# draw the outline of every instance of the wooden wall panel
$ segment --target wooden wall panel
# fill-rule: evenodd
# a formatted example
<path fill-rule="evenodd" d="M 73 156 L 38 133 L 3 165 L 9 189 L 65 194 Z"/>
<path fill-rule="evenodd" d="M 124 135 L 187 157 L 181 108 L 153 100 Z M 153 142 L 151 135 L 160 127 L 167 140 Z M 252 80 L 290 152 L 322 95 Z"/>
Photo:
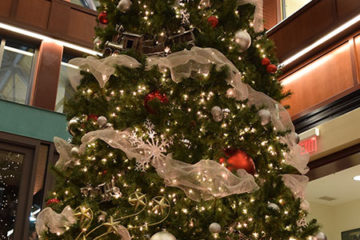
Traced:
<path fill-rule="evenodd" d="M 265 0 L 263 3 L 263 7 L 264 25 L 265 29 L 269 29 L 276 25 L 279 22 L 280 18 L 280 5 L 279 7 L 280 1 L 278 0 Z"/>
<path fill-rule="evenodd" d="M 334 50 L 328 53 L 289 76 L 283 80 L 286 90 L 290 89 L 293 93 L 292 97 L 285 100 L 282 104 L 289 104 L 291 107 L 289 111 L 291 116 L 295 119 L 298 115 L 327 102 L 332 98 L 339 96 L 346 91 L 354 87 L 354 76 L 352 67 L 350 46 L 347 42 Z"/>
<path fill-rule="evenodd" d="M 52 4 L 48 26 L 48 30 L 61 36 L 66 36 L 69 30 L 69 26 L 71 22 L 70 15 L 70 8 L 69 6 L 57 1 L 53 1 Z"/>
<path fill-rule="evenodd" d="M 11 10 L 12 0 L 1 0 L 0 3 L 0 16 L 5 17 L 6 17 L 10 16 Z"/>
<path fill-rule="evenodd" d="M 358 84 L 360 84 L 360 35 L 356 36 L 354 40 L 355 42 L 355 58 L 357 65 L 357 76 Z"/>
<path fill-rule="evenodd" d="M 18 6 L 16 12 L 15 20 L 25 24 L 30 26 L 35 27 L 43 29 L 47 29 L 49 14 L 50 14 L 50 10 L 51 2 L 48 0 L 19 0 L 18 2 Z"/>
<path fill-rule="evenodd" d="M 334 7 L 333 0 L 322 0 L 317 2 L 300 14 L 292 19 L 290 19 L 281 26 L 269 35 L 273 39 L 278 47 L 277 50 L 277 55 L 280 60 L 283 60 L 292 55 L 300 48 L 307 45 L 315 40 L 314 37 L 322 34 L 325 30 L 329 31 L 329 30 L 334 23 L 336 16 L 334 16 Z"/>
<path fill-rule="evenodd" d="M 336 0 L 338 15 L 341 18 L 350 18 L 355 15 L 358 14 L 359 14 L 360 5 L 360 1 L 358 0 Z"/>
<path fill-rule="evenodd" d="M 70 14 L 71 24 L 69 24 L 68 35 L 69 36 L 76 39 L 80 40 L 84 42 L 91 43 L 91 47 L 93 46 L 92 42 L 95 35 L 94 27 L 96 26 L 96 18 L 92 15 L 88 14 L 84 14 L 84 13 L 77 10 L 71 9 Z"/>

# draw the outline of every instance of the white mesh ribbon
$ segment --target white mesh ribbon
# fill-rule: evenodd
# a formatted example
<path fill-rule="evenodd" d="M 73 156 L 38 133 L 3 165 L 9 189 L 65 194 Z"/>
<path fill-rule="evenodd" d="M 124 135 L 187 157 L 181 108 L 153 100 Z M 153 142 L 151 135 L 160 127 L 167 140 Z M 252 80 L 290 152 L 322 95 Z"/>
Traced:
<path fill-rule="evenodd" d="M 238 0 L 238 5 L 251 4 L 255 6 L 254 20 L 253 22 L 254 26 L 254 30 L 257 32 L 260 32 L 264 30 L 263 23 L 263 0 Z"/>
<path fill-rule="evenodd" d="M 155 168 L 160 177 L 164 178 L 166 185 L 177 187 L 184 190 L 185 194 L 194 201 L 207 200 L 214 198 L 220 198 L 235 194 L 252 192 L 258 188 L 252 175 L 243 170 L 239 171 L 238 176 L 235 175 L 216 161 L 212 160 L 202 160 L 195 164 L 190 164 L 175 160 L 169 155 L 161 158 L 156 161 L 151 161 L 152 166 Z M 130 159 L 134 158 L 141 163 L 146 156 L 146 149 L 139 148 L 138 146 L 131 144 L 133 137 L 129 131 L 119 131 L 109 128 L 110 129 L 99 130 L 87 133 L 83 136 L 80 151 L 83 152 L 88 144 L 98 139 L 102 140 L 114 148 L 122 150 Z"/>
<path fill-rule="evenodd" d="M 290 174 L 285 174 L 281 176 L 284 183 L 293 193 L 295 197 L 303 199 L 305 198 L 305 190 L 309 179 L 308 177 L 304 175 Z"/>
<path fill-rule="evenodd" d="M 127 55 L 113 55 L 108 57 L 99 59 L 95 57 L 89 56 L 85 58 L 75 58 L 69 61 L 70 64 L 77 66 L 82 70 L 87 71 L 92 73 L 99 83 L 100 87 L 104 87 L 106 83 L 109 79 L 115 72 L 117 66 L 122 66 L 130 68 L 136 68 L 140 66 L 140 63 L 135 59 Z M 78 74 L 74 74 L 73 69 L 69 75 L 70 81 L 74 90 L 80 84 L 79 79 L 80 71 L 78 71 Z"/>
<path fill-rule="evenodd" d="M 60 214 L 57 213 L 50 208 L 46 208 L 40 212 L 38 216 L 37 215 L 36 226 L 36 231 L 39 237 L 43 233 L 49 231 L 54 234 L 63 234 L 66 230 L 67 227 L 69 227 L 77 222 L 77 220 L 74 214 L 74 212 L 70 206 L 66 206 Z"/>
<path fill-rule="evenodd" d="M 73 161 L 73 158 L 71 152 L 73 145 L 69 143 L 63 139 L 62 138 L 54 137 L 54 141 L 55 147 L 60 156 L 58 160 L 55 165 L 59 170 L 64 170 L 68 167 L 70 166 Z"/>
<path fill-rule="evenodd" d="M 208 200 L 215 198 L 222 198 L 234 194 L 249 193 L 257 189 L 258 187 L 254 180 L 254 177 L 243 170 L 238 170 L 238 176 L 235 175 L 226 168 L 214 160 L 202 160 L 195 164 L 190 164 L 175 160 L 168 156 L 163 166 L 158 166 L 157 172 L 165 181 L 166 185 L 176 187 L 182 189 L 189 198 L 195 201 Z"/>
<path fill-rule="evenodd" d="M 208 74 L 212 65 L 212 64 L 216 64 L 218 70 L 219 69 L 224 66 L 230 67 L 230 73 L 231 75 L 234 71 L 239 72 L 235 67 L 222 53 L 215 49 L 209 48 L 204 48 L 194 47 L 190 50 L 186 49 L 182 51 L 176 52 L 165 57 L 159 57 L 155 56 L 147 58 L 147 70 L 154 66 L 159 66 L 159 68 L 168 68 L 171 73 L 172 80 L 176 82 L 176 83 L 181 82 L 182 79 L 190 77 L 192 73 Z"/>

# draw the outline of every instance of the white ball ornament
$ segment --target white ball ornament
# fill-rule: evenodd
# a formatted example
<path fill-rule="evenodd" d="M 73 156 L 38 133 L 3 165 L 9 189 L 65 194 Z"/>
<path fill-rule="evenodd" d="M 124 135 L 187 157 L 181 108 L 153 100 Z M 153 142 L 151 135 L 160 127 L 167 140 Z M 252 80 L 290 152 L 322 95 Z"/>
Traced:
<path fill-rule="evenodd" d="M 247 31 L 245 30 L 240 30 L 235 33 L 235 35 L 234 39 L 236 44 L 240 47 L 241 51 L 245 51 L 246 50 L 250 47 L 251 43 L 251 37 Z"/>
<path fill-rule="evenodd" d="M 131 0 L 120 0 L 120 1 L 117 6 L 117 10 L 118 9 L 122 12 L 124 13 L 128 11 L 130 8 L 132 4 Z"/>
<path fill-rule="evenodd" d="M 219 122 L 223 120 L 223 113 L 222 109 L 218 106 L 214 106 L 211 110 L 211 113 L 215 122 Z"/>
<path fill-rule="evenodd" d="M 80 154 L 79 153 L 79 148 L 77 147 L 73 147 L 71 150 L 71 154 L 76 155 Z"/>
<path fill-rule="evenodd" d="M 259 115 L 261 119 L 261 123 L 263 126 L 269 123 L 271 119 L 271 114 L 269 110 L 265 109 L 262 109 L 258 112 L 258 116 Z"/>
<path fill-rule="evenodd" d="M 280 211 L 280 209 L 278 205 L 274 203 L 268 203 L 268 208 L 276 211 Z"/>
<path fill-rule="evenodd" d="M 209 226 L 209 231 L 214 234 L 216 233 L 220 233 L 221 231 L 221 227 L 219 223 L 211 223 Z"/>
<path fill-rule="evenodd" d="M 101 117 L 98 117 L 97 121 L 98 125 L 102 128 L 103 127 L 107 124 L 107 118 L 103 116 L 99 116 Z"/>
<path fill-rule="evenodd" d="M 161 231 L 163 232 L 159 232 L 153 235 L 150 239 L 151 240 L 176 240 L 175 236 L 174 236 L 170 233 L 166 231 Z"/>

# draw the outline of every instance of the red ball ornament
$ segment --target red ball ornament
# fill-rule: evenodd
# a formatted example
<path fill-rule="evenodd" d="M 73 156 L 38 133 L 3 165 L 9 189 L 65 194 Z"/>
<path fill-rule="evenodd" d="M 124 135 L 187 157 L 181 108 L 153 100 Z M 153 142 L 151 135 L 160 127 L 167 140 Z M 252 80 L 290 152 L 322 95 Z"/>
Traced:
<path fill-rule="evenodd" d="M 272 74 L 276 73 L 277 69 L 277 66 L 273 64 L 271 64 L 267 65 L 267 69 L 266 67 L 267 72 L 272 73 Z"/>
<path fill-rule="evenodd" d="M 161 93 L 157 90 L 152 92 L 148 94 L 147 94 L 144 100 L 144 105 L 147 111 L 152 114 L 156 114 L 156 110 L 155 110 L 149 106 L 149 102 L 153 101 L 153 100 L 157 99 L 162 103 L 168 103 L 168 99 L 166 95 Z"/>
<path fill-rule="evenodd" d="M 56 204 L 60 202 L 61 201 L 55 198 L 51 199 L 49 199 L 46 204 L 48 205 L 52 204 Z"/>
<path fill-rule="evenodd" d="M 94 114 L 90 114 L 90 116 L 89 114 L 87 119 L 93 121 L 97 121 L 98 117 L 98 116 Z"/>
<path fill-rule="evenodd" d="M 255 165 L 253 159 L 243 151 L 240 150 L 228 149 L 224 151 L 228 157 L 227 159 L 223 158 L 220 158 L 219 162 L 222 163 L 226 163 L 229 170 L 232 171 L 240 169 L 244 169 L 245 170 L 250 174 L 254 175 L 256 171 Z"/>
<path fill-rule="evenodd" d="M 103 11 L 99 13 L 98 18 L 99 22 L 102 24 L 108 24 L 109 20 L 108 21 L 108 16 L 107 11 Z"/>
<path fill-rule="evenodd" d="M 271 63 L 269 58 L 263 58 L 261 62 L 262 65 L 267 66 Z"/>
<path fill-rule="evenodd" d="M 210 25 L 211 23 L 211 25 L 214 29 L 218 24 L 219 22 L 218 18 L 214 16 L 210 16 L 207 20 Z"/>

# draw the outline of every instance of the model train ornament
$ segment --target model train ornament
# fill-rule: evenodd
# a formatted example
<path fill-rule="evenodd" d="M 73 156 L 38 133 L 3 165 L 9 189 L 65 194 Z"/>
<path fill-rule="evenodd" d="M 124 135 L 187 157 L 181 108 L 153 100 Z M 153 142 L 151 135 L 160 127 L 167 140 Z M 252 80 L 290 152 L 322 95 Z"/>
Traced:
<path fill-rule="evenodd" d="M 153 55 L 166 56 L 170 51 L 170 47 L 178 44 L 182 44 L 187 47 L 191 47 L 195 45 L 194 29 L 187 30 L 175 35 L 168 36 L 164 33 L 154 36 L 145 36 L 141 34 L 126 32 L 122 25 L 116 25 L 115 29 L 117 33 L 111 41 L 106 41 L 104 45 L 104 51 L 103 49 L 104 56 L 109 56 L 113 54 L 120 54 L 125 51 L 131 50 L 131 49 L 149 56 Z"/>

